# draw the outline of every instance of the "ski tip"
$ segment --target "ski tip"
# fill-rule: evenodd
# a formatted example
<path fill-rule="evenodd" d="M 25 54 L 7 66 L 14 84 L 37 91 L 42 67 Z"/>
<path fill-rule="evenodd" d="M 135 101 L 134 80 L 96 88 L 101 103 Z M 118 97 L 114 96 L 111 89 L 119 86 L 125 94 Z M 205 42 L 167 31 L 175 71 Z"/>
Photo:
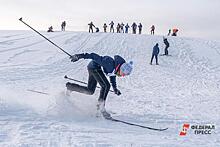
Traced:
<path fill-rule="evenodd" d="M 65 79 L 68 78 L 66 74 L 64 77 Z"/>
<path fill-rule="evenodd" d="M 20 20 L 21 21 L 22 21 L 22 17 L 18 19 Z"/>

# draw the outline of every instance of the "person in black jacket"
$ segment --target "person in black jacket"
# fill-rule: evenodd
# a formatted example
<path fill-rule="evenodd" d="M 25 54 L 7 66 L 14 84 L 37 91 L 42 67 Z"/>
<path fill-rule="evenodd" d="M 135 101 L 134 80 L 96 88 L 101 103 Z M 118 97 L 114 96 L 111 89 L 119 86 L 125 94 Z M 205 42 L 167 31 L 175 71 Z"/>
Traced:
<path fill-rule="evenodd" d="M 163 39 L 165 46 L 165 50 L 164 48 L 165 54 L 163 55 L 168 55 L 169 42 L 168 42 L 167 38 L 163 38 Z"/>
<path fill-rule="evenodd" d="M 98 101 L 97 110 L 106 118 L 111 118 L 110 114 L 106 112 L 105 108 L 105 104 L 108 93 L 110 89 L 110 84 L 111 83 L 112 86 L 115 94 L 120 95 L 121 95 L 121 93 L 116 84 L 116 76 L 121 77 L 125 77 L 123 76 L 131 75 L 130 74 L 132 70 L 132 62 L 128 63 L 120 56 L 115 54 L 114 58 L 113 58 L 109 56 L 101 56 L 95 53 L 84 53 L 80 54 L 76 54 L 70 57 L 72 62 L 76 62 L 80 59 L 92 59 L 92 60 L 88 65 L 87 67 L 89 75 L 88 81 L 88 85 L 85 87 L 86 86 L 81 86 L 77 84 L 68 82 L 69 83 L 66 83 L 67 90 L 72 91 L 74 91 L 91 95 L 94 93 L 98 82 L 101 87 L 101 89 Z M 109 82 L 107 78 L 106 79 L 106 75 L 110 77 L 110 83 Z"/>
<path fill-rule="evenodd" d="M 156 44 L 153 48 L 152 57 L 151 58 L 150 65 L 152 65 L 153 58 L 155 57 L 156 61 L 156 65 L 160 65 L 158 63 L 158 55 L 160 50 L 159 49 L 159 45 L 157 42 Z"/>
<path fill-rule="evenodd" d="M 91 22 L 87 25 L 89 25 L 89 34 L 91 30 L 92 34 L 93 32 L 93 27 L 95 27 L 96 28 L 94 24 L 92 23 L 94 22 Z"/>

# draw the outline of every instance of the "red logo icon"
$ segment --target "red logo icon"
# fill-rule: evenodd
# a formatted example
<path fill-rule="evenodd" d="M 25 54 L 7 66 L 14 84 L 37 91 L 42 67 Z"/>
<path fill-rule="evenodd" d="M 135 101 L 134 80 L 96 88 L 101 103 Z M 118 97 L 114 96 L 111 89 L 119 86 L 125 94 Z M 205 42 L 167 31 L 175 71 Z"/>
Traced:
<path fill-rule="evenodd" d="M 186 136 L 187 132 L 188 128 L 189 130 L 190 124 L 184 124 L 182 130 L 179 135 L 182 136 Z"/>

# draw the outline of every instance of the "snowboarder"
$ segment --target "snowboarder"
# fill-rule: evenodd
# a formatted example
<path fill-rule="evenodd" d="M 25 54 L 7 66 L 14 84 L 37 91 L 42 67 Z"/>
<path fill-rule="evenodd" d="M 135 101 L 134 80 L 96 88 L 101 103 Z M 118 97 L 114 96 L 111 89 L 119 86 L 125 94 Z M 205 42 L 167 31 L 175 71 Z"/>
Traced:
<path fill-rule="evenodd" d="M 158 62 L 159 46 L 159 45 L 157 42 L 156 44 L 153 48 L 152 57 L 151 58 L 150 65 L 152 65 L 153 58 L 155 57 L 156 61 L 156 65 L 159 65 Z"/>
<path fill-rule="evenodd" d="M 114 60 L 112 57 L 108 56 L 101 56 L 95 53 L 84 53 L 80 54 L 76 54 L 70 57 L 71 61 L 74 62 L 78 61 L 80 59 L 92 59 L 88 65 L 87 67 L 89 75 L 88 79 L 88 83 L 87 87 L 78 85 L 78 84 L 67 82 L 66 85 L 68 91 L 74 91 L 91 95 L 95 92 L 96 86 L 98 82 L 101 87 L 101 89 L 98 101 L 97 108 L 98 112 L 99 112 L 106 118 L 111 118 L 110 114 L 105 110 L 105 104 L 108 93 L 110 89 L 110 84 L 111 83 L 112 86 L 115 94 L 117 95 L 121 95 L 121 93 L 118 89 L 116 83 L 116 76 L 121 77 L 125 77 L 123 76 L 131 75 L 130 74 L 132 70 L 132 62 L 128 63 L 124 60 L 121 56 L 117 55 L 114 56 Z M 106 77 L 105 74 L 110 77 L 110 83 Z"/>
<path fill-rule="evenodd" d="M 47 32 L 54 32 L 53 29 L 53 27 L 51 26 L 49 27 Z"/>
<path fill-rule="evenodd" d="M 142 24 L 140 22 L 138 26 L 139 30 L 139 34 L 141 34 L 142 30 Z"/>
<path fill-rule="evenodd" d="M 112 20 L 110 24 L 109 23 L 110 27 L 110 33 L 112 30 L 114 34 L 114 22 Z"/>
<path fill-rule="evenodd" d="M 128 30 L 130 26 L 129 27 L 128 22 L 125 27 L 125 33 L 128 33 Z"/>
<path fill-rule="evenodd" d="M 134 22 L 131 27 L 132 27 L 132 33 L 135 34 L 136 34 L 136 32 L 137 24 Z"/>
<path fill-rule="evenodd" d="M 151 35 L 154 35 L 155 27 L 153 24 L 151 27 Z"/>
<path fill-rule="evenodd" d="M 165 50 L 164 48 L 165 54 L 163 55 L 168 55 L 169 42 L 168 42 L 167 38 L 162 37 L 164 38 L 163 39 L 165 46 Z"/>
<path fill-rule="evenodd" d="M 61 31 L 65 31 L 66 23 L 66 21 L 63 21 L 61 25 Z"/>
<path fill-rule="evenodd" d="M 96 26 L 92 23 L 94 22 L 92 22 L 88 24 L 89 26 L 89 34 L 91 30 L 92 34 L 93 32 L 93 27 L 94 27 Z"/>
<path fill-rule="evenodd" d="M 104 32 L 108 32 L 106 31 L 107 29 L 107 25 L 108 24 L 104 23 L 103 28 L 104 28 Z"/>

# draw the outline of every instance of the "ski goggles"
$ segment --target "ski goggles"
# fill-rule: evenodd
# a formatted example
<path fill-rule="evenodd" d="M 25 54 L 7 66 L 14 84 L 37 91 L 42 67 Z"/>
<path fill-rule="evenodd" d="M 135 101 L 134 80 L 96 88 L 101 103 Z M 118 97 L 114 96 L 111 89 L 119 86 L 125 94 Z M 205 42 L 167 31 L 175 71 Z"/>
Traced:
<path fill-rule="evenodd" d="M 115 74 L 119 77 L 124 77 L 126 75 L 122 72 L 121 72 L 120 68 L 119 68 L 121 64 L 120 64 L 116 67 L 115 71 L 116 69 L 116 73 Z"/>

